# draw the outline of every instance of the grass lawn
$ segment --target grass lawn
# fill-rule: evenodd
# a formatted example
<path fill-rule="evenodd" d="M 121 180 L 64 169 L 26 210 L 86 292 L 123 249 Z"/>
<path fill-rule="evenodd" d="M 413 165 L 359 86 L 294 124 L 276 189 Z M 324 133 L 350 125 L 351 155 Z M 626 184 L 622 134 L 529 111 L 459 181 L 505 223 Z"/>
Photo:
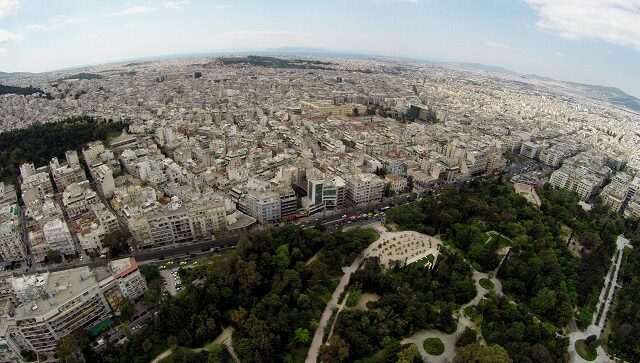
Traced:
<path fill-rule="evenodd" d="M 590 361 L 594 361 L 597 357 L 597 353 L 595 349 L 589 349 L 589 348 L 586 344 L 584 339 L 579 339 L 581 340 L 576 341 L 575 346 L 576 351 L 580 357 L 586 360 Z"/>
<path fill-rule="evenodd" d="M 427 265 L 427 263 L 429 263 L 433 264 L 435 257 L 431 254 L 430 254 L 425 257 L 415 262 L 415 265 L 418 267 L 423 267 Z"/>
<path fill-rule="evenodd" d="M 488 243 L 492 242 L 495 240 L 497 241 L 499 248 L 502 248 L 513 245 L 513 241 L 510 239 L 506 237 L 495 231 L 490 231 L 486 233 L 489 237 L 492 237 L 486 242 Z"/>
<path fill-rule="evenodd" d="M 479 285 L 484 288 L 488 290 L 492 290 L 495 288 L 494 284 L 490 280 L 486 278 L 483 278 L 479 280 Z"/>
<path fill-rule="evenodd" d="M 438 338 L 428 338 L 424 341 L 423 346 L 424 350 L 429 354 L 434 356 L 438 356 L 442 354 L 444 351 L 445 347 L 442 341 Z"/>

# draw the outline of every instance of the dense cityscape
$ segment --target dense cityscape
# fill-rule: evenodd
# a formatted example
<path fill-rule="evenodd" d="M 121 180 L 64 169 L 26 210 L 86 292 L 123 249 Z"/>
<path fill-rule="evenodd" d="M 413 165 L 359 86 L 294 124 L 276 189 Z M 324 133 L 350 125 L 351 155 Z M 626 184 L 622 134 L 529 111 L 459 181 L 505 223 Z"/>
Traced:
<path fill-rule="evenodd" d="M 457 64 L 443 65 L 383 58 L 227 56 L 178 58 L 109 64 L 49 73 L 2 75 L 2 83 L 15 86 L 0 98 L 2 181 L 0 185 L 0 255 L 3 262 L 0 360 L 125 361 L 399 361 L 472 362 L 482 356 L 493 362 L 549 362 L 640 358 L 628 344 L 640 336 L 640 322 L 613 317 L 629 313 L 640 260 L 636 252 L 640 206 L 640 113 L 586 86 Z M 288 303 L 279 294 L 295 300 L 279 314 L 297 314 L 279 326 L 276 306 Z M 257 337 L 264 321 L 289 332 Z M 379 313 L 399 314 L 406 323 L 389 325 Z M 530 268 L 541 262 L 549 271 L 518 272 L 520 262 Z M 524 289 L 537 275 L 548 280 L 560 272 L 556 282 L 535 282 L 535 290 Z M 195 322 L 169 322 L 209 310 Z M 510 302 L 519 308 L 510 321 L 503 321 Z M 238 282 L 223 288 L 225 273 Z M 391 293 L 403 296 L 395 308 Z M 214 305 L 222 295 L 235 298 Z M 378 333 L 367 332 L 378 323 Z"/>

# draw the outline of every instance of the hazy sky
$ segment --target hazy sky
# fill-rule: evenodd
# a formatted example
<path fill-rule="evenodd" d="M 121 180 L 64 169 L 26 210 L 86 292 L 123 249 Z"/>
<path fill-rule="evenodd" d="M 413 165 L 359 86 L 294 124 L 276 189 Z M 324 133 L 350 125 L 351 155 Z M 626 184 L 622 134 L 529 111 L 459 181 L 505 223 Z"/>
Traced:
<path fill-rule="evenodd" d="M 476 62 L 502 66 L 516 71 L 587 83 L 616 86 L 640 98 L 640 0 L 261 0 L 177 0 L 173 1 L 67 0 L 0 0 L 0 71 L 43 71 L 148 56 L 203 52 L 253 50 L 284 47 L 306 47 L 444 61 Z"/>

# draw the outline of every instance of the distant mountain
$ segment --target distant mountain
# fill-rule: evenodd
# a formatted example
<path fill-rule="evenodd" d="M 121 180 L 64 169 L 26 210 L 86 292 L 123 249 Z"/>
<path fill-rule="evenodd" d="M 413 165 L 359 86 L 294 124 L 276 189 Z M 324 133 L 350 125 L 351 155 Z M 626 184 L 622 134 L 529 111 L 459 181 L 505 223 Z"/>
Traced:
<path fill-rule="evenodd" d="M 478 63 L 452 63 L 448 62 L 445 64 L 454 65 L 464 68 L 468 69 L 477 70 L 488 72 L 498 73 L 505 74 L 518 74 L 518 73 L 508 69 L 498 66 L 491 66 Z"/>
<path fill-rule="evenodd" d="M 608 102 L 633 111 L 640 112 L 640 99 L 630 95 L 615 87 L 585 84 L 566 81 L 560 81 L 547 77 L 529 74 L 525 77 L 551 82 L 561 82 L 572 87 L 586 97 Z M 476 63 L 448 63 L 443 64 L 453 65 L 464 68 L 469 69 L 504 74 L 518 75 L 520 73 L 497 66 L 492 66 Z"/>
<path fill-rule="evenodd" d="M 571 82 L 564 82 L 577 88 L 585 94 L 586 96 L 615 104 L 636 111 L 640 112 L 640 99 L 637 98 L 626 93 L 618 88 L 614 87 L 595 85 L 584 84 Z"/>
<path fill-rule="evenodd" d="M 5 78 L 15 76 L 20 76 L 31 75 L 34 73 L 26 72 L 1 72 L 0 70 L 0 78 Z"/>

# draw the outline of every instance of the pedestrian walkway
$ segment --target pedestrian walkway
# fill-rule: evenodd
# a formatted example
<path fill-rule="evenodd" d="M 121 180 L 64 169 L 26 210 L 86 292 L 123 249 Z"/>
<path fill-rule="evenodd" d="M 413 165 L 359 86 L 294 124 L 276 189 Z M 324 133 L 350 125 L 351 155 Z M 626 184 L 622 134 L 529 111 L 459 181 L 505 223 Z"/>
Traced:
<path fill-rule="evenodd" d="M 629 240 L 620 235 L 617 239 L 616 244 L 616 250 L 613 255 L 611 265 L 607 274 L 604 280 L 605 282 L 600 294 L 599 300 L 594 313 L 591 324 L 583 331 L 574 331 L 569 334 L 570 343 L 569 341 L 568 351 L 570 355 L 570 361 L 574 363 L 583 363 L 588 361 L 580 357 L 575 348 L 575 344 L 578 340 L 585 339 L 590 336 L 594 335 L 599 338 L 603 331 L 606 324 L 606 319 L 612 304 L 615 292 L 618 287 L 617 281 L 624 255 L 624 250 L 626 247 L 633 248 Z M 614 361 L 606 353 L 602 347 L 598 346 L 596 350 L 598 356 L 595 361 L 600 362 Z"/>

